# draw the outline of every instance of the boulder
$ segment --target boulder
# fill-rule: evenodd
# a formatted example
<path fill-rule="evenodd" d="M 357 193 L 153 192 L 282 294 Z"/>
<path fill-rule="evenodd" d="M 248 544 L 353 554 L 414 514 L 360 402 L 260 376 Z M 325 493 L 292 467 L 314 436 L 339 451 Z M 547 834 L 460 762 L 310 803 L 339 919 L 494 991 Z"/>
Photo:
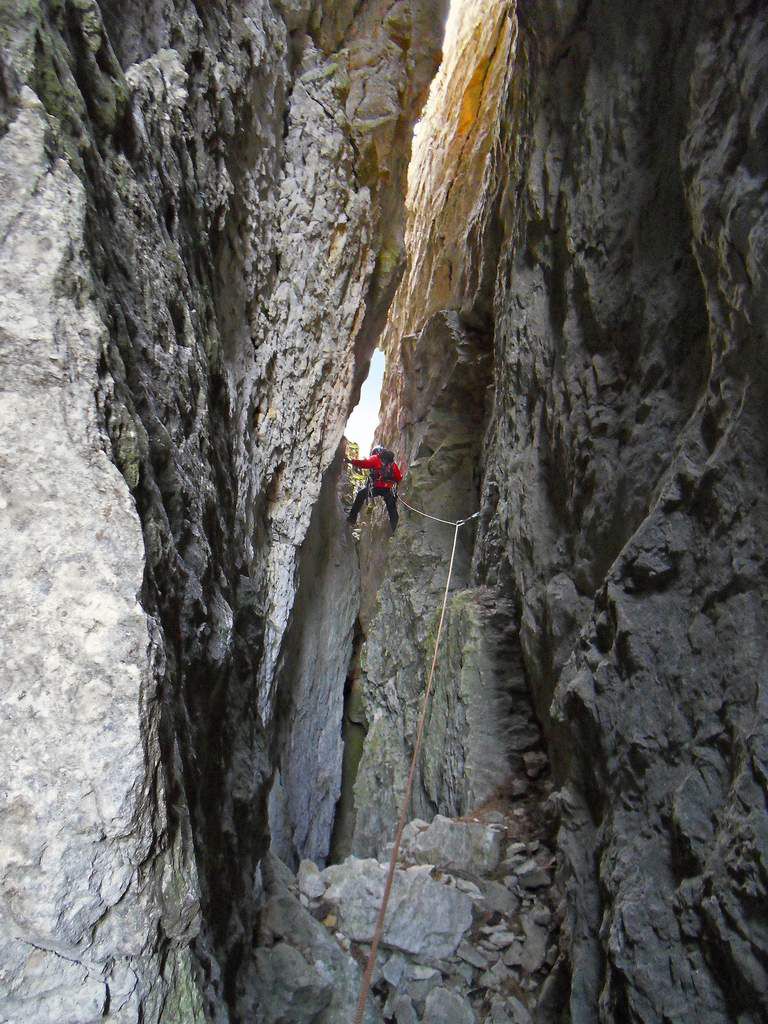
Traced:
<path fill-rule="evenodd" d="M 525 958 L 522 966 L 531 973 L 541 968 L 545 960 L 547 948 L 548 932 L 547 928 L 540 925 L 531 917 L 524 917 L 522 923 L 525 936 Z"/>
<path fill-rule="evenodd" d="M 272 896 L 288 892 L 296 894 L 297 890 L 297 880 L 291 871 L 270 848 L 265 854 L 261 862 L 261 874 L 264 887 L 268 895 Z"/>
<path fill-rule="evenodd" d="M 389 957 L 383 965 L 381 971 L 382 976 L 393 988 L 398 989 L 404 974 L 406 963 L 405 959 L 400 953 L 395 953 Z"/>
<path fill-rule="evenodd" d="M 514 997 L 505 999 L 498 997 L 493 1000 L 490 1013 L 486 1019 L 487 1024 L 532 1024 L 532 1018 L 529 1011 L 521 1001 Z"/>
<path fill-rule="evenodd" d="M 260 948 L 255 951 L 256 975 L 260 984 L 260 997 L 258 1005 L 259 1021 L 263 1024 L 281 1024 L 288 1019 L 294 1024 L 314 1024 L 319 1014 L 330 1006 L 334 987 L 327 979 L 323 979 L 298 951 L 282 941 L 271 948 Z"/>
<path fill-rule="evenodd" d="M 496 963 L 488 970 L 481 975 L 479 981 L 481 986 L 495 991 L 499 991 L 513 978 L 511 973 L 501 960 Z"/>
<path fill-rule="evenodd" d="M 423 1024 L 475 1024 L 477 1018 L 469 1002 L 457 993 L 445 988 L 435 988 L 427 998 L 423 1020 Z"/>
<path fill-rule="evenodd" d="M 548 870 L 538 864 L 535 860 L 531 858 L 515 869 L 514 869 L 518 884 L 527 889 L 535 889 L 544 887 L 551 884 L 551 876 Z"/>
<path fill-rule="evenodd" d="M 425 829 L 412 833 L 403 849 L 403 855 L 419 863 L 433 864 L 449 871 L 461 871 L 475 875 L 485 875 L 496 869 L 501 859 L 502 834 L 498 828 L 477 822 L 456 821 L 437 814 L 431 824 Z"/>
<path fill-rule="evenodd" d="M 393 1004 L 393 1013 L 396 1024 L 418 1024 L 418 1019 L 416 1012 L 410 999 L 407 995 L 401 994 L 396 997 Z"/>
<path fill-rule="evenodd" d="M 486 970 L 489 964 L 486 954 L 467 941 L 464 941 L 459 944 L 457 951 L 457 956 L 471 965 L 481 970 Z"/>
<path fill-rule="evenodd" d="M 505 886 L 496 881 L 482 881 L 483 900 L 482 907 L 493 913 L 499 913 L 505 916 L 510 916 L 518 911 L 520 904 L 520 899 Z"/>
<path fill-rule="evenodd" d="M 428 866 L 396 871 L 382 941 L 383 945 L 423 958 L 438 959 L 452 956 L 472 923 L 472 901 L 467 895 L 431 879 Z M 382 899 L 387 871 L 385 866 L 372 859 L 361 860 L 353 857 L 324 870 L 322 877 L 329 884 L 324 897 L 337 908 L 340 929 L 355 942 L 371 942 Z"/>
<path fill-rule="evenodd" d="M 309 860 L 302 860 L 299 866 L 298 875 L 298 884 L 300 892 L 310 899 L 318 899 L 322 897 L 325 891 L 325 884 L 322 879 L 318 868 L 316 864 Z"/>
<path fill-rule="evenodd" d="M 416 964 L 407 968 L 407 981 L 406 986 L 407 992 L 417 1010 L 423 1010 L 425 1001 L 431 992 L 442 983 L 442 977 L 439 971 L 433 968 Z"/>
<path fill-rule="evenodd" d="M 344 951 L 323 926 L 287 892 L 271 898 L 262 910 L 259 937 L 256 966 L 258 1012 L 262 1013 L 262 1002 L 267 1008 L 264 1023 L 289 1021 L 293 1024 L 303 1024 L 305 1019 L 313 1024 L 331 1024 L 352 1018 L 359 995 L 362 973 L 356 961 Z M 366 1007 L 365 1024 L 380 1024 L 381 1016 L 374 1001 L 369 999 Z M 303 1017 L 305 1003 L 314 1009 L 315 1016 Z M 262 1022 L 253 1006 L 248 1017 Z M 294 990 L 303 994 L 302 1001 L 295 996 Z"/>

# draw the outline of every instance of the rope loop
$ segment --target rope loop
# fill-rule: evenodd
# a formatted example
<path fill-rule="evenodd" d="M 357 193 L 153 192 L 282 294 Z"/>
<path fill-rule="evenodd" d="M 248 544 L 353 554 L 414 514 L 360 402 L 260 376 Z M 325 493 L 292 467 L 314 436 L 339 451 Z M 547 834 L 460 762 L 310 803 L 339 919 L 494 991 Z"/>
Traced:
<path fill-rule="evenodd" d="M 450 521 L 437 517 L 415 508 L 406 502 L 405 499 L 398 495 L 398 499 L 402 505 L 410 511 L 420 515 L 425 518 L 448 525 L 454 526 L 461 526 L 480 515 L 480 510 L 464 519 L 457 521 Z"/>

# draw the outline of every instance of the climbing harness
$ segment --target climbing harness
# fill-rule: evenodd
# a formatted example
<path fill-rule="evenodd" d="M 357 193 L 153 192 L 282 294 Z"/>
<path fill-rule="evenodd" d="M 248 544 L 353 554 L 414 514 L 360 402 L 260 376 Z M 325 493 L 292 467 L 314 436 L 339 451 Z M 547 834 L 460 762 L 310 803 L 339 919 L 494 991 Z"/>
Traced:
<path fill-rule="evenodd" d="M 363 1024 L 363 1017 L 374 970 L 378 948 L 383 932 L 386 913 L 393 883 L 395 870 L 411 798 L 416 766 L 420 752 L 443 626 L 452 574 L 459 531 L 462 526 L 479 515 L 479 511 L 464 519 L 457 521 L 450 521 L 438 518 L 412 507 L 400 498 L 403 505 L 411 511 L 430 519 L 454 527 L 453 543 L 432 661 L 423 700 L 417 732 L 398 823 L 396 831 L 382 900 L 375 926 L 372 944 L 362 982 L 359 1000 L 352 1024 Z"/>

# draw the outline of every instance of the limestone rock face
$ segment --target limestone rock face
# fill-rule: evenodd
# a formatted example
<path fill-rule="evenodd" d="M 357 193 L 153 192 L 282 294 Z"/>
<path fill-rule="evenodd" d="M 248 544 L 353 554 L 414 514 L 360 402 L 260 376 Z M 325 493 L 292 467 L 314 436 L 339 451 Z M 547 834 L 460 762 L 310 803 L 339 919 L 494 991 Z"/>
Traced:
<path fill-rule="evenodd" d="M 441 22 L 427 2 L 338 4 L 248 1 L 212 4 L 79 0 L 31 5 L 13 0 L 0 10 L 0 232 L 2 401 L 3 639 L 9 685 L 3 693 L 2 767 L 9 789 L 0 811 L 1 1017 L 18 1022 L 241 1020 L 260 983 L 251 951 L 261 890 L 260 858 L 268 843 L 267 795 L 280 769 L 280 825 L 296 855 L 327 852 L 340 767 L 340 707 L 355 611 L 355 570 L 348 541 L 325 550 L 327 531 L 338 532 L 333 477 L 344 423 L 402 261 L 402 189 L 412 124 L 439 56 Z M 295 624 L 294 601 L 337 579 L 348 584 L 346 594 Z M 303 760 L 283 758 L 299 745 Z"/>
<path fill-rule="evenodd" d="M 376 523 L 364 539 L 362 558 L 363 599 L 361 620 L 366 639 L 363 655 L 363 691 L 369 729 L 355 784 L 356 815 L 353 848 L 358 855 L 378 854 L 394 832 L 420 708 L 420 699 L 432 653 L 454 532 L 452 527 L 406 511 L 394 542 L 385 543 L 383 527 Z M 413 801 L 413 815 L 429 819 L 436 813 L 461 814 L 488 797 L 508 778 L 504 716 L 494 714 L 509 703 L 498 683 L 498 672 L 509 668 L 496 657 L 500 633 L 478 629 L 479 619 L 488 619 L 481 594 L 450 598 L 445 631 L 451 651 L 450 662 L 443 661 L 435 681 L 435 705 Z M 489 365 L 478 339 L 469 335 L 453 314 L 432 317 L 418 337 L 407 341 L 409 403 L 404 428 L 408 477 L 404 491 L 409 504 L 450 521 L 471 513 L 477 500 L 479 446 L 485 415 L 484 399 Z M 457 594 L 468 586 L 474 527 L 469 523 L 458 536 L 451 592 Z M 525 694 L 522 701 L 530 715 L 530 702 Z M 366 595 L 376 594 L 376 602 L 366 603 Z"/>
<path fill-rule="evenodd" d="M 452 605 L 463 588 L 481 588 L 509 607 L 505 636 L 509 661 L 507 702 L 523 689 L 544 730 L 559 792 L 546 811 L 557 810 L 567 904 L 560 959 L 539 1005 L 540 1020 L 684 1020 L 692 1008 L 707 1022 L 758 1021 L 767 1013 L 765 936 L 755 908 L 765 902 L 765 735 L 766 587 L 763 559 L 768 524 L 764 480 L 766 365 L 764 354 L 767 219 L 764 138 L 767 108 L 768 20 L 761 4 L 703 4 L 658 8 L 625 3 L 482 3 L 464 5 L 463 45 L 441 73 L 420 129 L 420 153 L 411 172 L 407 241 L 414 258 L 395 298 L 386 332 L 388 362 L 382 437 L 410 466 L 426 510 L 452 520 L 482 507 L 475 537 L 464 537 Z M 436 602 L 437 546 L 422 571 L 414 555 L 431 525 L 414 520 L 386 556 L 386 583 L 362 600 L 369 624 L 366 665 L 370 729 L 357 784 L 359 850 L 367 850 L 402 792 L 428 638 L 411 623 Z M 414 379 L 412 350 L 439 320 L 465 337 L 464 366 L 492 352 L 483 407 L 472 435 L 458 409 L 442 419 L 446 392 L 411 385 L 438 378 L 447 347 L 425 360 Z M 477 494 L 450 460 L 455 422 L 479 477 Z M 424 754 L 412 812 L 427 818 L 429 765 Z M 540 771 L 533 734 L 511 785 Z M 437 735 L 447 750 L 452 726 L 437 704 Z M 379 615 L 398 635 L 384 643 Z M 433 471 L 425 490 L 420 452 Z M 371 565 L 380 546 L 371 530 Z M 447 764 L 461 764 L 455 745 Z"/>
<path fill-rule="evenodd" d="M 148 708 L 158 699 L 156 668 L 161 655 L 156 626 L 138 603 L 144 564 L 141 526 L 125 482 L 105 451 L 96 407 L 97 365 L 106 330 L 88 293 L 88 273 L 82 256 L 86 191 L 64 159 L 50 164 L 46 152 L 47 118 L 33 91 L 21 85 L 17 107 L 0 142 L 0 238 L 0 358 L 3 382 L 0 398 L 0 457 L 3 467 L 0 519 L 3 533 L 0 608 L 2 613 L 4 676 L 0 757 L 4 791 L 0 819 L 0 1013 L 5 1020 L 49 1022 L 101 1020 L 111 1003 L 113 1020 L 137 1020 L 141 1003 L 156 1015 L 160 1004 L 152 992 L 153 928 L 162 927 L 168 962 L 163 986 L 180 988 L 189 969 L 184 948 L 199 930 L 198 889 L 194 865 L 183 857 L 184 822 L 161 858 L 154 849 L 153 794 L 160 760 L 157 730 L 145 730 Z"/>
<path fill-rule="evenodd" d="M 446 32 L 445 59 L 433 86 L 419 129 L 409 176 L 407 243 L 411 263 L 391 307 L 384 338 L 388 358 L 380 434 L 396 449 L 409 474 L 400 492 L 411 506 L 447 521 L 463 519 L 479 510 L 484 437 L 492 411 L 492 324 L 487 307 L 494 253 L 468 245 L 467 218 L 487 217 L 494 200 L 485 193 L 489 171 L 497 157 L 498 112 L 511 71 L 517 28 L 510 5 L 479 1 L 454 7 Z M 470 590 L 477 519 L 460 528 L 433 704 L 413 800 L 413 815 L 464 814 L 506 786 L 523 753 L 541 742 L 521 664 L 517 607 L 494 588 Z M 453 527 L 406 511 L 397 540 L 386 547 L 375 529 L 364 539 L 362 557 L 365 696 L 369 730 L 355 785 L 356 818 L 354 848 L 361 855 L 375 854 L 393 833 L 435 638 L 453 537 Z M 473 261 L 476 255 L 485 268 L 474 280 L 473 315 L 465 315 L 458 300 L 444 309 L 464 278 L 451 259 Z"/>
<path fill-rule="evenodd" d="M 538 706 L 556 721 L 551 746 L 563 785 L 561 841 L 571 888 L 565 938 L 572 970 L 571 1015 L 651 1020 L 685 1015 L 692 1002 L 707 1021 L 756 1020 L 766 1012 L 764 965 L 744 949 L 742 935 L 762 946 L 750 906 L 766 896 L 763 882 L 747 897 L 743 879 L 768 857 L 765 836 L 754 828 L 762 756 L 754 738 L 764 731 L 765 582 L 752 573 L 768 527 L 763 488 L 751 469 L 765 391 L 765 364 L 753 357 L 766 296 L 765 268 L 759 270 L 768 224 L 753 174 L 765 185 L 765 165 L 754 165 L 752 128 L 743 144 L 736 125 L 764 121 L 768 33 L 764 11 L 698 6 L 660 21 L 645 11 L 617 47 L 629 10 L 606 4 L 535 51 L 532 37 L 543 25 L 526 25 L 526 51 L 547 74 L 534 74 L 526 119 L 534 142 L 524 159 L 526 191 L 502 257 L 496 301 L 497 403 L 504 410 L 489 445 L 485 499 L 496 515 L 478 549 L 478 569 L 489 582 L 509 570 L 524 606 L 526 666 Z M 658 84 L 636 70 L 641 63 L 665 68 Z M 509 451 L 518 452 L 530 470 L 509 466 Z M 562 95 L 577 107 L 559 108 Z"/>
<path fill-rule="evenodd" d="M 359 604 L 359 568 L 352 538 L 345 522 L 333 474 L 327 475 L 311 519 L 309 535 L 302 551 L 301 579 L 279 670 L 281 679 L 285 680 L 281 724 L 284 730 L 279 757 L 280 770 L 271 788 L 269 814 L 273 850 L 288 864 L 294 865 L 304 856 L 323 864 L 328 854 L 334 816 L 340 792 L 342 750 L 341 727 L 346 676 L 352 655 L 354 630 Z"/>
<path fill-rule="evenodd" d="M 500 813 L 507 836 L 490 877 L 474 873 L 480 852 L 450 824 L 412 825 L 413 857 L 442 863 L 401 866 L 400 893 L 368 1018 L 565 1022 L 759 1022 L 768 1015 L 766 776 L 766 421 L 768 14 L 756 0 L 645 4 L 621 0 L 469 0 L 452 8 L 442 68 L 427 101 L 403 200 L 412 133 L 439 55 L 446 4 L 427 0 L 5 1 L 0 9 L 0 607 L 4 677 L 0 742 L 0 1019 L 40 1024 L 336 1021 L 349 1018 L 385 870 L 376 859 L 325 868 L 342 772 L 341 703 L 356 630 L 364 634 L 355 686 L 368 728 L 355 785 L 354 853 L 381 858 L 395 828 L 437 625 L 456 520 L 481 512 L 460 527 L 432 707 L 410 812 L 423 819 Z M 394 543 L 376 516 L 363 530 L 359 566 L 336 499 L 343 427 L 385 317 L 387 362 L 381 435 L 408 470 L 404 499 L 448 524 L 404 510 Z M 285 862 L 303 865 L 297 889 Z"/>

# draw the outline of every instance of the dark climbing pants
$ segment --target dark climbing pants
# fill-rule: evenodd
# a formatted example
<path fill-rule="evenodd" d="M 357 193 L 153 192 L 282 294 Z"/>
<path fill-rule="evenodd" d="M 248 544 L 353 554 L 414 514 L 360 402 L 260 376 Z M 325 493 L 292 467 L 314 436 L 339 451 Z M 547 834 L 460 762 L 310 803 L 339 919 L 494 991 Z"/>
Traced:
<path fill-rule="evenodd" d="M 372 493 L 374 497 L 382 497 L 387 507 L 392 532 L 394 533 L 399 519 L 396 496 L 392 494 L 391 490 L 387 488 L 373 488 Z M 368 492 L 368 487 L 363 487 L 358 492 L 348 516 L 350 523 L 354 524 L 359 513 L 366 499 Z"/>

